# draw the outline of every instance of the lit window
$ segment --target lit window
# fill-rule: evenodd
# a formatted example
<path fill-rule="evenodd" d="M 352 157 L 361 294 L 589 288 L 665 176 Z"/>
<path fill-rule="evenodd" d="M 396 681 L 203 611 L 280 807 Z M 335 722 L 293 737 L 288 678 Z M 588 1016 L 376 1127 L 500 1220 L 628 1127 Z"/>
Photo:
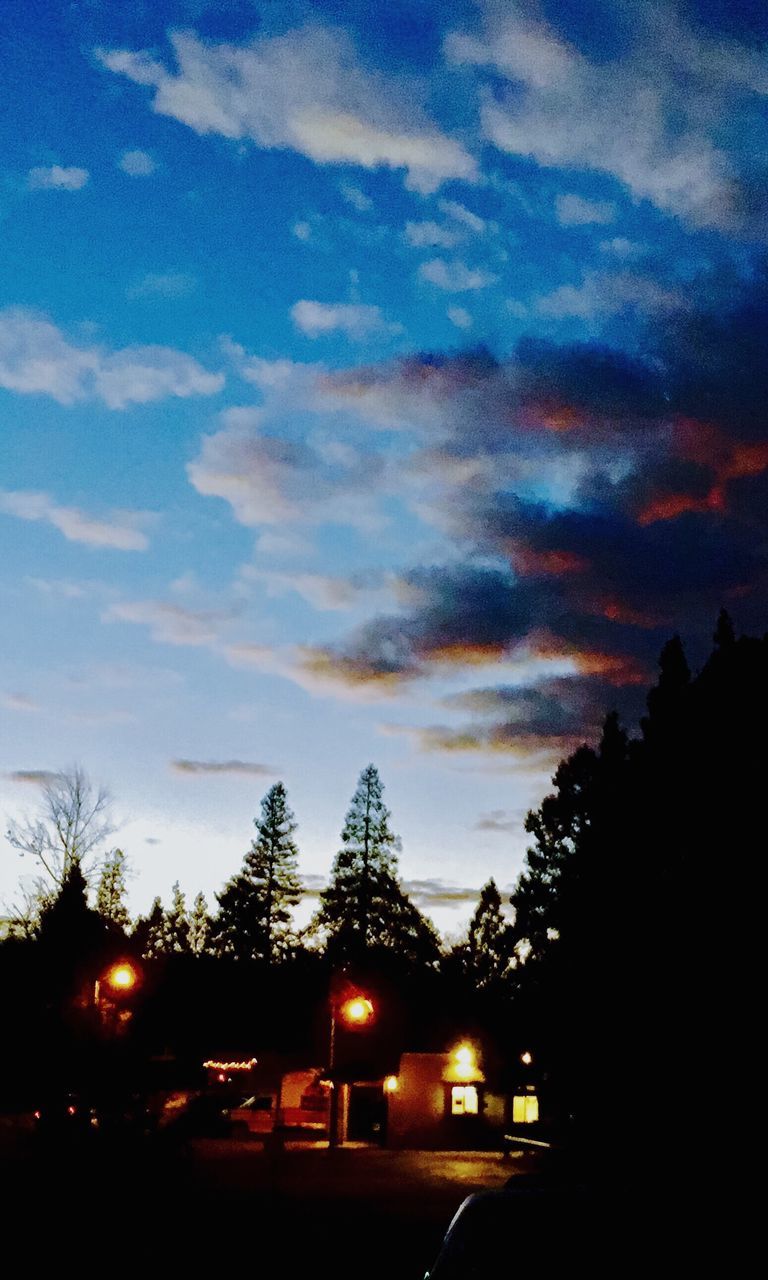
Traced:
<path fill-rule="evenodd" d="M 539 1110 L 538 1097 L 534 1094 L 520 1095 L 513 1097 L 513 1123 L 518 1124 L 534 1123 L 538 1121 L 539 1117 Z"/>
<path fill-rule="evenodd" d="M 477 1088 L 473 1085 L 458 1085 L 451 1088 L 451 1115 L 477 1115 L 479 1110 L 478 1093 Z"/>

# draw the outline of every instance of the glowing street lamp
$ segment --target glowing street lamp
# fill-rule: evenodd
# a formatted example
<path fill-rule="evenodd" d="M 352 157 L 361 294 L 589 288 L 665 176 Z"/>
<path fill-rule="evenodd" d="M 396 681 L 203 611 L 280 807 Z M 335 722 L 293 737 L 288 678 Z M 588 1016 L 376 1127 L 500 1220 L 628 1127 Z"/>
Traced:
<path fill-rule="evenodd" d="M 374 1011 L 372 1003 L 368 998 L 361 996 L 356 996 L 345 1001 L 340 1008 L 340 1014 L 345 1023 L 351 1026 L 364 1026 L 373 1019 Z"/>
<path fill-rule="evenodd" d="M 533 1055 L 528 1051 L 526 1051 L 521 1054 L 520 1059 L 521 1063 L 526 1066 L 532 1065 L 533 1059 Z"/>
<path fill-rule="evenodd" d="M 111 967 L 105 976 L 104 981 L 113 991 L 121 993 L 131 991 L 138 983 L 138 972 L 130 963 L 119 963 Z"/>
<path fill-rule="evenodd" d="M 332 993 L 330 1003 L 329 1075 L 331 1075 L 331 1087 L 329 1121 L 329 1150 L 339 1146 L 339 1092 L 338 1083 L 332 1079 L 333 1070 L 335 1065 L 336 1029 L 337 1016 L 350 1029 L 360 1029 L 370 1024 L 375 1016 L 374 1005 L 370 999 L 361 992 L 339 1001 Z"/>

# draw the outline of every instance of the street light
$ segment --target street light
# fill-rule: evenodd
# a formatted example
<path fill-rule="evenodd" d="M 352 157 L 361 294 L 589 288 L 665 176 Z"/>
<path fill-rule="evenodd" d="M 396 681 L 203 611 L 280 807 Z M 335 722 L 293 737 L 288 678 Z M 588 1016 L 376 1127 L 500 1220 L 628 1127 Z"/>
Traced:
<path fill-rule="evenodd" d="M 329 1074 L 331 1078 L 331 1089 L 329 1123 L 329 1150 L 339 1146 L 339 1091 L 338 1084 L 333 1078 L 336 1048 L 336 1025 L 338 1017 L 349 1029 L 358 1029 L 366 1026 L 374 1019 L 375 1013 L 374 1006 L 370 998 L 361 993 L 350 995 L 340 1001 L 332 992 L 330 1000 Z"/>
<path fill-rule="evenodd" d="M 128 963 L 119 963 L 111 967 L 105 976 L 105 982 L 116 992 L 126 992 L 133 989 L 136 985 L 138 980 L 138 974 L 134 966 Z"/>

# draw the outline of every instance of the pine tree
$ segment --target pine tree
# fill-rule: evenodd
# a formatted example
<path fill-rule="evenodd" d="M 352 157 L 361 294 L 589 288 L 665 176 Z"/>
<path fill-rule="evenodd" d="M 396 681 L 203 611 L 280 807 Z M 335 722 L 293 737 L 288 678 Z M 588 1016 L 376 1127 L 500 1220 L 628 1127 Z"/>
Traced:
<path fill-rule="evenodd" d="M 242 871 L 232 878 L 218 896 L 219 911 L 213 926 L 216 947 L 219 952 L 246 959 L 259 959 L 270 965 L 284 958 L 290 947 L 292 918 L 291 909 L 300 899 L 302 888 L 298 873 L 298 849 L 293 837 L 297 824 L 288 803 L 285 786 L 278 781 L 262 800 L 260 817 L 254 821 L 257 835 L 244 859 Z"/>
<path fill-rule="evenodd" d="M 415 962 L 432 963 L 438 959 L 439 941 L 434 928 L 409 899 L 397 877 L 397 854 L 399 842 L 390 825 L 391 816 L 383 801 L 383 789 L 377 769 L 371 764 L 362 772 L 341 833 L 342 847 L 336 855 L 329 885 L 322 893 L 320 908 L 312 923 L 311 929 L 325 935 L 329 952 L 339 961 L 361 959 L 372 946 L 396 951 Z"/>
<path fill-rule="evenodd" d="M 189 921 L 189 947 L 193 954 L 198 955 L 204 954 L 208 950 L 211 924 L 206 899 L 201 891 L 195 897 Z"/>
<path fill-rule="evenodd" d="M 477 990 L 496 986 L 507 978 L 514 963 L 513 934 L 510 924 L 503 915 L 501 895 L 492 877 L 482 889 L 478 905 L 470 923 L 466 951 L 466 971 Z"/>
<path fill-rule="evenodd" d="M 97 887 L 96 910 L 102 918 L 122 930 L 128 930 L 130 918 L 125 902 L 127 890 L 126 885 L 126 857 L 122 850 L 116 848 L 107 857 L 103 863 Z"/>
<path fill-rule="evenodd" d="M 167 953 L 188 953 L 190 949 L 190 923 L 186 908 L 185 896 L 177 882 L 173 884 L 171 908 L 165 913 L 164 926 L 164 941 L 163 950 Z"/>
<path fill-rule="evenodd" d="M 137 919 L 132 935 L 142 955 L 146 958 L 155 958 L 165 953 L 166 947 L 166 915 L 159 896 L 154 899 L 148 915 Z"/>

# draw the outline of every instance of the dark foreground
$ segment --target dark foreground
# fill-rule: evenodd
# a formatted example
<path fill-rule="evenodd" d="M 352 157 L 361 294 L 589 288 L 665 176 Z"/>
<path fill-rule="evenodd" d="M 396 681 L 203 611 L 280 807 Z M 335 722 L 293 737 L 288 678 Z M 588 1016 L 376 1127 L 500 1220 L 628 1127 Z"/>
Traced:
<path fill-rule="evenodd" d="M 84 1277 L 116 1271 L 140 1277 L 182 1274 L 230 1279 L 234 1274 L 270 1278 L 311 1277 L 315 1280 L 419 1280 L 433 1264 L 450 1221 L 466 1195 L 490 1191 L 474 1218 L 474 1240 L 457 1267 L 438 1269 L 434 1280 L 495 1280 L 558 1277 L 575 1271 L 602 1277 L 703 1274 L 715 1268 L 732 1278 L 751 1275 L 755 1224 L 763 1219 L 762 1196 L 756 1200 L 752 1181 L 733 1174 L 726 1148 L 713 1146 L 711 1163 L 694 1185 L 688 1176 L 674 1177 L 678 1156 L 662 1144 L 654 1148 L 656 1168 L 668 1191 L 661 1196 L 656 1178 L 625 1187 L 607 1170 L 600 1192 L 587 1194 L 577 1181 L 555 1178 L 533 1157 L 518 1155 L 507 1161 L 495 1153 L 399 1152 L 368 1148 L 291 1147 L 274 1153 L 253 1142 L 217 1138 L 178 1143 L 153 1140 L 46 1144 L 32 1135 L 0 1127 L 0 1155 L 6 1176 L 4 1249 L 20 1248 L 25 1269 L 51 1267 Z"/>
<path fill-rule="evenodd" d="M 467 1194 L 502 1187 L 511 1176 L 521 1176 L 531 1163 L 526 1159 L 503 1160 L 499 1154 L 399 1152 L 355 1147 L 332 1152 L 323 1147 L 292 1147 L 273 1154 L 256 1142 L 204 1139 L 178 1145 L 164 1142 L 44 1144 L 31 1135 L 5 1134 L 2 1142 L 12 1185 L 9 1217 L 15 1238 L 33 1242 L 31 1258 L 76 1266 L 80 1276 L 102 1271 L 111 1264 L 153 1276 L 168 1267 L 225 1275 L 230 1268 L 246 1266 L 254 1276 L 331 1278 L 335 1280 L 402 1277 L 420 1280 L 434 1259 L 453 1214 Z"/>

